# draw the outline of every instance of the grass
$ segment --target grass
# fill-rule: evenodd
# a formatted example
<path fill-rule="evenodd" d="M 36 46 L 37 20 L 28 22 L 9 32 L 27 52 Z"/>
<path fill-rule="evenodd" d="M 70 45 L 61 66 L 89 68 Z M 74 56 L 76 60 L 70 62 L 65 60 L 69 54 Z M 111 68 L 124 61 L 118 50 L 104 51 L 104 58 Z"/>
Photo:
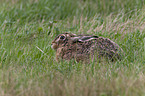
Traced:
<path fill-rule="evenodd" d="M 141 96 L 145 95 L 145 69 L 145 23 L 144 0 L 101 0 L 103 1 L 97 0 L 20 0 L 1 0 L 0 7 L 0 95 L 3 96 L 72 96 L 117 96 Z M 93 34 L 109 38 L 114 41 L 122 47 L 125 53 L 125 56 L 122 61 L 118 61 L 113 63 L 109 62 L 95 63 L 87 64 L 77 63 L 73 61 L 67 62 L 59 62 L 59 63 L 55 61 L 55 51 L 51 47 L 51 41 L 59 34 L 65 32 L 70 32 L 78 34 L 86 34 L 84 33 Z"/>

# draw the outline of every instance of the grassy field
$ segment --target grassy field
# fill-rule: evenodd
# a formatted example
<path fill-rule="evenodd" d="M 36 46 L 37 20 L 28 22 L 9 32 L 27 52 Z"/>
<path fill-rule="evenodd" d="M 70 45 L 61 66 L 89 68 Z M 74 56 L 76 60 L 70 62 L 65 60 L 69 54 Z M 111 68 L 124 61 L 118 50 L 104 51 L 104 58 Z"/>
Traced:
<path fill-rule="evenodd" d="M 145 0 L 0 0 L 0 96 L 144 96 L 145 94 L 145 4 Z M 79 34 L 83 34 L 87 33 L 105 37 L 110 39 L 117 43 L 125 51 L 125 56 L 122 61 L 112 62 L 106 63 L 105 61 L 100 63 L 83 64 L 74 62 L 73 66 L 72 63 L 74 61 L 66 62 L 59 62 L 59 63 L 55 61 L 55 51 L 51 47 L 51 41 L 59 34 L 64 32 L 69 32 Z M 40 49 L 44 51 L 42 53 Z"/>

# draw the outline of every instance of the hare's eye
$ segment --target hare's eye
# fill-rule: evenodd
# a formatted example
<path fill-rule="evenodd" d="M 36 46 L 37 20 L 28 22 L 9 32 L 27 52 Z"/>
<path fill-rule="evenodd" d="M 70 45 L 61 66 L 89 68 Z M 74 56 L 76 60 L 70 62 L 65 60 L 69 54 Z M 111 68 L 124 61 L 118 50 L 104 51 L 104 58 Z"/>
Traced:
<path fill-rule="evenodd" d="M 64 36 L 60 36 L 60 39 L 64 39 L 66 37 Z"/>

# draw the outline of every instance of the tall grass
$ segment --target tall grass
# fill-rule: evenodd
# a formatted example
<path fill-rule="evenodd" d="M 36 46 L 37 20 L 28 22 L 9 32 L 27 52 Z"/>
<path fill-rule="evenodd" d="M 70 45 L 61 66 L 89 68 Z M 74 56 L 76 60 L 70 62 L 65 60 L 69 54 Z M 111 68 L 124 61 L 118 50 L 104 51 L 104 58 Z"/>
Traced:
<path fill-rule="evenodd" d="M 0 95 L 3 96 L 57 96 L 59 95 L 64 96 L 68 95 L 69 96 L 98 96 L 96 95 L 105 96 L 114 96 L 118 95 L 123 96 L 140 96 L 145 94 L 145 80 L 145 69 L 145 58 L 145 23 L 144 0 L 75 0 L 11 0 L 1 0 L 0 7 Z M 55 51 L 51 49 L 51 42 L 55 37 L 57 35 L 66 31 L 78 34 L 93 34 L 104 37 L 109 38 L 114 41 L 122 47 L 125 53 L 125 56 L 122 61 L 112 62 L 106 62 L 86 64 L 78 63 L 74 61 L 66 62 L 55 62 Z"/>
<path fill-rule="evenodd" d="M 28 21 L 32 20 L 36 20 L 45 18 L 49 19 L 54 18 L 59 20 L 60 19 L 71 18 L 75 16 L 79 17 L 78 18 L 82 15 L 86 17 L 91 17 L 95 15 L 96 14 L 98 14 L 102 16 L 106 16 L 110 14 L 116 14 L 121 12 L 122 10 L 125 14 L 129 12 L 132 13 L 128 15 L 132 15 L 136 11 L 142 9 L 143 5 L 144 7 L 144 0 L 122 0 L 73 0 L 75 1 L 69 0 L 29 0 L 23 0 L 19 1 L 17 0 L 9 1 L 11 0 L 6 0 L 1 3 L 1 6 L 4 7 L 0 10 L 4 11 L 3 10 L 7 11 L 0 15 L 4 18 L 3 20 L 7 19 L 14 20 L 20 19 L 22 20 L 26 20 L 24 23 L 28 20 Z"/>

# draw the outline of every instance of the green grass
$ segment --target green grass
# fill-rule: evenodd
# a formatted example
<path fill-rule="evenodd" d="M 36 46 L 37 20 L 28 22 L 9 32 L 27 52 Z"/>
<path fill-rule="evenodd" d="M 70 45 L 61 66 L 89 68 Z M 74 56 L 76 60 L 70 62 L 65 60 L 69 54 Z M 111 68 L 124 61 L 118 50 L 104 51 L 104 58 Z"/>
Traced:
<path fill-rule="evenodd" d="M 0 7 L 0 96 L 69 96 L 129 96 L 145 96 L 145 69 L 145 11 L 144 13 L 145 8 L 144 4 L 145 0 L 111 0 L 11 0 L 1 0 Z M 55 51 L 51 47 L 51 41 L 59 34 L 65 32 L 69 32 L 79 34 L 92 34 L 109 38 L 121 46 L 125 52 L 125 56 L 122 61 L 118 61 L 113 63 L 109 62 L 94 63 L 88 64 L 77 63 L 73 61 L 67 62 L 59 62 L 59 63 L 55 61 Z M 40 49 L 44 51 L 42 53 Z"/>

